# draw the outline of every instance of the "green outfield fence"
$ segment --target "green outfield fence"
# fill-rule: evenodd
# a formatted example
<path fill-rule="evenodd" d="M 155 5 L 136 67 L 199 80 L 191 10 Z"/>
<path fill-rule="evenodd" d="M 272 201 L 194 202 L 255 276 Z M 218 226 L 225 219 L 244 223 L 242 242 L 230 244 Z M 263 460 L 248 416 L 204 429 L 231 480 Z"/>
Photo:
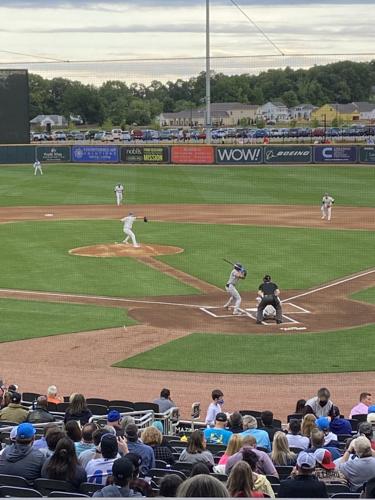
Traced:
<path fill-rule="evenodd" d="M 36 159 L 46 163 L 110 163 L 139 164 L 224 165 L 295 164 L 375 164 L 375 146 L 341 145 L 204 145 L 125 145 L 78 145 L 66 146 L 50 144 L 48 145 L 0 146 L 0 164 L 16 164 L 33 163 Z"/>

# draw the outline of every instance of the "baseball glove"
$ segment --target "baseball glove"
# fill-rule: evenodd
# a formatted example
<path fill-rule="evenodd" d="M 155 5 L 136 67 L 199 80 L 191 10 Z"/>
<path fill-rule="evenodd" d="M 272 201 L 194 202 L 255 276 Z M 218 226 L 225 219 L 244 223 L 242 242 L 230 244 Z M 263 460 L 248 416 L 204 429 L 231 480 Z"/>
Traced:
<path fill-rule="evenodd" d="M 145 215 L 143 219 L 144 222 L 148 222 L 148 219 Z"/>

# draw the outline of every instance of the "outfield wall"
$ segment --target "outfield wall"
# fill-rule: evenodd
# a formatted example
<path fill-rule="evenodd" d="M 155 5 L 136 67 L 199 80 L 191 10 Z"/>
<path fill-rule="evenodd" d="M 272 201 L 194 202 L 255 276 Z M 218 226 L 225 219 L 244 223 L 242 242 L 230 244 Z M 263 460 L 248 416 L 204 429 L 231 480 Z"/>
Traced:
<path fill-rule="evenodd" d="M 67 146 L 58 144 L 44 145 L 0 146 L 0 164 L 15 164 L 32 163 L 37 159 L 44 163 L 102 163 L 147 164 L 234 165 L 285 164 L 370 164 L 375 165 L 375 145 L 254 145 L 205 145 L 201 144 L 157 145 L 140 144 L 132 145 L 77 145 Z"/>

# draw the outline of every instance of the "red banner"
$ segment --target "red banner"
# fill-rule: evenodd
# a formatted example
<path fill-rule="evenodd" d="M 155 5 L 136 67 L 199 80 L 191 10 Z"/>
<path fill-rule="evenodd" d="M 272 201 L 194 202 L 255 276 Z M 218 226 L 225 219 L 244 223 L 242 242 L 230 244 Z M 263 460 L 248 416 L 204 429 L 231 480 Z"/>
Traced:
<path fill-rule="evenodd" d="M 177 164 L 214 164 L 214 150 L 213 146 L 189 146 L 171 146 L 171 162 Z"/>

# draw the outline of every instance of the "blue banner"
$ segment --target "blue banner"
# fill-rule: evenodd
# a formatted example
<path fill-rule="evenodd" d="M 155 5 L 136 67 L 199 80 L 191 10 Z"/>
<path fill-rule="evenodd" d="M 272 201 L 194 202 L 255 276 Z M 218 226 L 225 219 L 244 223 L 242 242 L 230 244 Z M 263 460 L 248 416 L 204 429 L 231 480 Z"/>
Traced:
<path fill-rule="evenodd" d="M 72 146 L 72 162 L 93 163 L 117 163 L 119 160 L 119 148 L 116 146 L 84 146 Z"/>
<path fill-rule="evenodd" d="M 314 146 L 314 161 L 317 163 L 339 163 L 343 164 L 348 163 L 355 163 L 357 160 L 357 146 L 339 146 L 327 145 L 325 146 Z"/>

